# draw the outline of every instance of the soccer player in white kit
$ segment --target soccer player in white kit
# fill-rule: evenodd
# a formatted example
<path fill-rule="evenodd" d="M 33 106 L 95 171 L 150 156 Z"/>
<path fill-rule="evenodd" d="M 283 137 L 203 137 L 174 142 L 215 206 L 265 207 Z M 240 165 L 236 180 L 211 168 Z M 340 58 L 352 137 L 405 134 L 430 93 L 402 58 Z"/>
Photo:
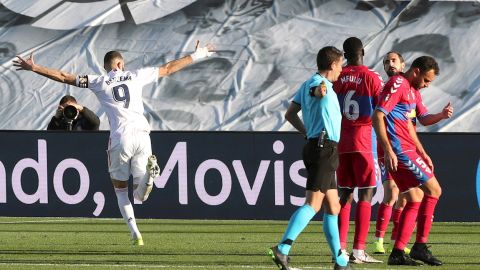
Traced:
<path fill-rule="evenodd" d="M 150 136 L 150 126 L 144 115 L 144 109 L 142 97 L 142 87 L 155 81 L 160 77 L 168 75 L 182 69 L 195 61 L 212 55 L 213 46 L 209 45 L 198 49 L 198 42 L 194 53 L 167 63 L 159 67 L 149 67 L 131 71 L 124 71 L 125 64 L 122 55 L 116 51 L 109 51 L 104 58 L 104 67 L 107 72 L 107 75 L 76 75 L 34 64 L 33 54 L 27 59 L 17 56 L 13 63 L 17 70 L 26 70 L 31 71 L 56 81 L 83 88 L 88 88 L 94 92 L 107 115 L 110 126 L 110 136 L 108 148 L 108 166 L 111 180 L 114 187 L 120 211 L 131 232 L 132 241 L 133 245 L 143 245 L 143 239 L 136 224 L 133 208 L 128 196 L 128 179 L 132 174 L 134 182 L 134 196 L 137 200 L 146 201 L 153 186 L 154 178 L 158 176 L 160 171 L 156 161 L 156 157 L 152 154 Z"/>

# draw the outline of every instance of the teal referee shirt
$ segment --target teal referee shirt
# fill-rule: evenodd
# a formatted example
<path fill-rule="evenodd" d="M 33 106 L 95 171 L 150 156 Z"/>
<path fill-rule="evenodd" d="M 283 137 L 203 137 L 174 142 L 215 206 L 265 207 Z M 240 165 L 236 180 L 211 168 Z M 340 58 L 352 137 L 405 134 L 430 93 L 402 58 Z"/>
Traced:
<path fill-rule="evenodd" d="M 309 80 L 305 81 L 299 89 L 294 97 L 293 102 L 297 103 L 301 108 L 303 120 L 307 133 L 307 138 L 316 138 L 320 136 L 321 131 L 325 128 L 326 131 L 330 140 L 338 142 L 340 138 L 341 122 L 342 117 L 339 104 L 336 93 L 333 91 L 332 83 L 322 76 L 317 73 L 312 76 Z M 327 88 L 327 94 L 322 98 L 320 98 L 310 95 L 310 89 L 319 86 L 323 81 Z"/>

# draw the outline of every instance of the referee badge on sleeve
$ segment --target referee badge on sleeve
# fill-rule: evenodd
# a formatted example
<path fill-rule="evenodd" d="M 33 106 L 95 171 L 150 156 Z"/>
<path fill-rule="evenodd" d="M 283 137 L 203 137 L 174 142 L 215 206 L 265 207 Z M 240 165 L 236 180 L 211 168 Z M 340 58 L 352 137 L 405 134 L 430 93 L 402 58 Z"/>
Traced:
<path fill-rule="evenodd" d="M 327 88 L 326 84 L 323 80 L 320 85 L 321 94 L 322 93 L 326 93 L 327 89 Z"/>
<path fill-rule="evenodd" d="M 326 95 L 327 91 L 327 87 L 325 83 L 325 82 L 322 81 L 318 87 L 311 87 L 309 90 L 309 92 L 310 96 L 315 97 L 313 96 L 321 98 Z"/>

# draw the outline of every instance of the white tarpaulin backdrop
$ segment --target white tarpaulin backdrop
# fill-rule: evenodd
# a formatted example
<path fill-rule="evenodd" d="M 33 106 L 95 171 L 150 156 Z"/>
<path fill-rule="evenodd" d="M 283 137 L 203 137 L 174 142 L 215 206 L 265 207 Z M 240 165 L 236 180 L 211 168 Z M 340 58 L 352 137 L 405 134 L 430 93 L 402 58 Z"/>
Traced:
<path fill-rule="evenodd" d="M 478 132 L 480 124 L 480 73 L 478 67 L 480 63 L 480 4 L 476 1 L 393 1 L 237 0 L 136 0 L 73 1 L 51 0 L 0 0 L 0 129 L 23 130 L 44 130 L 55 111 L 59 100 L 65 93 L 75 96 L 79 102 L 92 109 L 101 119 L 101 129 L 108 130 L 108 121 L 93 93 L 87 90 L 61 84 L 32 73 L 15 71 L 12 64 L 15 54 L 26 55 L 33 51 L 36 63 L 76 74 L 94 74 L 103 72 L 103 55 L 110 50 L 120 50 L 125 57 L 127 69 L 161 65 L 176 58 L 192 53 L 196 39 L 214 44 L 218 51 L 212 58 L 194 64 L 145 88 L 143 93 L 146 115 L 153 130 L 214 130 L 249 131 L 294 130 L 282 117 L 299 85 L 315 71 L 317 51 L 323 46 L 333 45 L 341 49 L 343 41 L 350 36 L 356 36 L 363 40 L 366 49 L 365 64 L 383 74 L 381 61 L 384 54 L 393 49 L 402 52 L 408 64 L 420 55 L 433 55 L 439 62 L 441 74 L 430 88 L 422 90 L 423 101 L 432 114 L 438 112 L 450 101 L 456 110 L 453 118 L 430 127 L 419 127 L 420 131 Z"/>

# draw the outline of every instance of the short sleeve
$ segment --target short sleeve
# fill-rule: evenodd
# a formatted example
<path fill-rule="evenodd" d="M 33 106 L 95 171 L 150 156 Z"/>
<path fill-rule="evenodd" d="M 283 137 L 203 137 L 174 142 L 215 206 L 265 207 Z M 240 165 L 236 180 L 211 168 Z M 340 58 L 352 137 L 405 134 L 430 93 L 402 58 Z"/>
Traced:
<path fill-rule="evenodd" d="M 381 76 L 375 71 L 373 71 L 373 85 L 372 90 L 373 88 L 373 93 L 372 93 L 374 105 L 378 104 L 379 102 L 379 98 L 383 89 L 385 85 L 383 80 Z"/>
<path fill-rule="evenodd" d="M 312 77 L 312 80 L 308 82 L 308 89 L 306 89 L 308 92 L 308 94 L 313 96 L 313 94 L 315 90 L 318 86 L 322 85 L 321 89 L 325 85 L 324 80 L 324 79 L 317 75 L 316 75 Z M 327 92 L 328 94 L 328 90 L 327 88 Z"/>
<path fill-rule="evenodd" d="M 308 86 L 309 86 L 309 89 L 319 86 L 322 81 L 323 80 L 317 77 L 319 76 L 314 76 Z"/>
<path fill-rule="evenodd" d="M 148 67 L 146 68 L 142 68 L 137 70 L 136 73 L 137 76 L 145 85 L 156 81 L 158 79 L 159 75 L 159 68 L 157 67 Z"/>
<path fill-rule="evenodd" d="M 385 86 L 379 97 L 378 106 L 375 108 L 387 114 L 389 114 L 400 100 L 403 94 L 402 87 L 404 78 L 403 80 L 401 77 L 394 77 L 389 80 Z"/>
<path fill-rule="evenodd" d="M 428 110 L 424 104 L 422 100 L 422 98 L 420 93 L 418 90 L 415 92 L 416 108 L 416 116 L 421 118 L 429 114 Z"/>
<path fill-rule="evenodd" d="M 301 105 L 302 101 L 301 103 L 302 97 L 301 99 L 302 91 L 302 87 L 299 89 L 298 89 L 292 101 L 292 102 L 296 103 L 301 106 Z"/>

